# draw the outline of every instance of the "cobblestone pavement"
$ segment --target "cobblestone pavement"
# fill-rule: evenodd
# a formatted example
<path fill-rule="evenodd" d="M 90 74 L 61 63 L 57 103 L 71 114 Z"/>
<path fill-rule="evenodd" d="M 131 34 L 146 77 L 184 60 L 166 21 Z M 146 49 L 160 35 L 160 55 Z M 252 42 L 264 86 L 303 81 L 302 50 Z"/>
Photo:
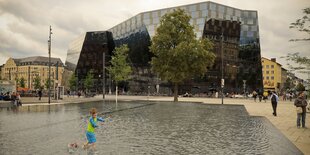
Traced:
<path fill-rule="evenodd" d="M 270 101 L 264 102 L 255 102 L 249 99 L 230 99 L 224 98 L 224 104 L 233 104 L 244 105 L 248 112 L 252 116 L 263 116 L 265 117 L 303 152 L 305 154 L 310 155 L 310 128 L 304 129 L 303 128 L 297 129 L 296 124 L 296 114 L 295 107 L 292 102 L 286 101 L 279 101 L 277 110 L 278 116 L 276 117 L 272 115 L 272 107 Z M 63 100 L 51 100 L 51 104 L 79 103 L 95 101 L 99 101 L 102 100 L 102 95 L 88 98 L 80 97 L 69 97 L 65 96 Z M 118 100 L 124 100 L 128 101 L 133 100 L 139 100 L 162 101 L 173 101 L 173 97 L 153 96 L 148 97 L 146 96 L 118 96 Z M 199 102 L 211 104 L 221 104 L 221 98 L 201 98 L 189 97 L 191 98 L 180 97 L 178 101 L 185 102 Z M 23 106 L 40 105 L 47 105 L 48 98 L 44 97 L 40 100 L 37 98 L 28 98 L 24 97 L 26 98 L 22 98 Z M 105 100 L 114 100 L 116 96 L 110 95 L 106 95 Z M 306 120 L 306 126 L 310 127 L 310 122 L 309 113 L 307 113 L 308 117 Z"/>

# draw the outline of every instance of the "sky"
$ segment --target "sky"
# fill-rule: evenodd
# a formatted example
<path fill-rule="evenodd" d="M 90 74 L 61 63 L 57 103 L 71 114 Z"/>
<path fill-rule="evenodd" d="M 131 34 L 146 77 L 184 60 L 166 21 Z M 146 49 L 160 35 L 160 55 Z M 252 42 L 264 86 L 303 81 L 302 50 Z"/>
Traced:
<path fill-rule="evenodd" d="M 52 57 L 59 57 L 65 63 L 69 43 L 80 35 L 88 31 L 102 31 L 107 30 L 129 18 L 142 12 L 196 3 L 206 1 L 200 0 L 94 0 L 90 1 L 84 0 L 0 0 L 0 65 L 4 64 L 9 57 L 18 58 L 33 56 L 48 56 L 48 47 L 47 43 L 49 34 L 49 26 L 52 25 Z M 310 42 L 289 42 L 290 39 L 297 38 L 302 38 L 307 35 L 289 28 L 290 23 L 303 16 L 302 9 L 310 6 L 310 0 L 211 0 L 214 2 L 244 10 L 258 10 L 261 52 L 261 55 L 269 59 L 274 58 L 288 70 L 286 59 L 280 57 L 291 53 L 299 52 L 301 55 L 310 57 Z M 297 74 L 297 76 L 304 79 L 308 78 L 307 75 Z"/>

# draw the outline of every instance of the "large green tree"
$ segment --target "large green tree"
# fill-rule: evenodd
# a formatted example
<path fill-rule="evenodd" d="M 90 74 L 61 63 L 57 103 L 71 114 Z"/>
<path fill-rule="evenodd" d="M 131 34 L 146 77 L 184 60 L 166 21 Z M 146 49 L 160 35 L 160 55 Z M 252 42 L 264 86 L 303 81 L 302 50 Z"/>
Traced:
<path fill-rule="evenodd" d="M 128 80 L 131 77 L 129 76 L 132 72 L 132 69 L 127 60 L 128 60 L 128 53 L 129 49 L 127 45 L 125 44 L 118 47 L 113 51 L 113 55 L 114 54 L 111 59 L 111 66 L 107 68 L 108 71 L 111 77 L 114 81 L 116 86 L 116 100 L 117 98 L 118 86 L 119 82 Z"/>
<path fill-rule="evenodd" d="M 151 43 L 150 49 L 154 56 L 151 61 L 153 71 L 157 73 L 161 79 L 173 83 L 174 87 L 174 101 L 178 101 L 178 85 L 184 81 L 191 78 L 195 76 L 201 76 L 207 71 L 207 67 L 212 65 L 216 56 L 211 52 L 213 46 L 211 42 L 205 39 L 197 40 L 192 26 L 190 24 L 190 16 L 186 14 L 184 10 L 178 9 L 173 12 L 166 14 L 161 18 L 159 27 L 157 28 L 156 33 L 152 40 L 152 45 Z"/>
<path fill-rule="evenodd" d="M 87 75 L 84 81 L 84 88 L 85 86 L 87 93 L 89 90 L 89 89 L 93 87 L 93 81 L 94 79 L 93 70 L 90 70 L 87 74 Z"/>

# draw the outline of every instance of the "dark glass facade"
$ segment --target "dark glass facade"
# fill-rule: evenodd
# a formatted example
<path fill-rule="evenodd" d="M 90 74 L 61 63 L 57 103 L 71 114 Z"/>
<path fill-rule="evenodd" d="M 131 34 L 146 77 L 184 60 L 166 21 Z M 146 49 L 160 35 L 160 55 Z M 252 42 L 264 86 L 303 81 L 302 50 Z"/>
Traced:
<path fill-rule="evenodd" d="M 238 9 L 212 2 L 202 2 L 193 4 L 151 11 L 141 13 L 113 27 L 107 31 L 89 32 L 72 42 L 68 51 L 66 66 L 69 70 L 74 71 L 81 81 L 90 69 L 94 69 L 95 78 L 102 74 L 102 51 L 106 52 L 106 66 L 108 64 L 111 53 L 115 46 L 119 46 L 123 44 L 128 44 L 129 50 L 129 61 L 133 68 L 133 73 L 130 80 L 121 84 L 121 87 L 132 94 L 143 94 L 149 93 L 171 94 L 172 87 L 170 83 L 162 81 L 155 75 L 151 71 L 151 67 L 149 63 L 153 55 L 149 52 L 149 47 L 151 43 L 151 39 L 156 33 L 156 29 L 160 23 L 160 18 L 167 13 L 172 11 L 177 8 L 183 9 L 192 17 L 189 24 L 193 25 L 197 38 L 209 38 L 214 44 L 214 52 L 216 56 L 215 64 L 211 67 L 204 77 L 186 80 L 180 87 L 179 93 L 191 92 L 194 93 L 204 93 L 219 90 L 222 70 L 225 81 L 225 92 L 236 92 L 240 93 L 244 91 L 243 81 L 246 80 L 246 91 L 250 92 L 254 90 L 262 91 L 263 87 L 259 36 L 258 19 L 257 11 Z M 224 40 L 222 46 L 220 38 L 222 31 Z M 223 57 L 220 51 L 223 44 Z M 220 67 L 223 60 L 224 66 Z M 100 86 L 100 79 L 98 80 Z"/>
<path fill-rule="evenodd" d="M 74 73 L 77 77 L 79 82 L 77 84 L 79 89 L 83 89 L 83 81 L 90 70 L 92 70 L 94 75 L 94 89 L 103 90 L 98 88 L 102 86 L 103 64 L 103 53 L 105 53 L 105 66 L 109 65 L 109 63 L 114 46 L 114 42 L 113 40 L 112 33 L 107 31 L 97 31 L 95 32 L 87 32 L 79 37 L 70 44 L 67 55 L 66 63 L 66 67 L 67 71 Z"/>
<path fill-rule="evenodd" d="M 210 19 L 206 23 L 203 35 L 204 38 L 208 38 L 212 41 L 214 45 L 214 49 L 213 51 L 216 55 L 216 59 L 214 65 L 209 70 L 206 75 L 205 84 L 209 86 L 209 89 L 220 89 L 220 82 L 222 78 L 225 80 L 224 92 L 235 92 L 239 93 L 244 91 L 243 80 L 248 84 L 247 89 L 249 91 L 253 90 L 262 91 L 262 78 L 260 60 L 260 51 L 259 46 L 256 46 L 257 44 L 250 42 L 240 44 L 240 40 L 242 40 L 240 36 L 241 27 L 241 23 L 237 21 L 225 20 Z M 223 35 L 223 40 L 221 43 L 221 35 Z M 223 66 L 221 65 L 223 60 Z M 221 52 L 221 47 L 223 49 Z"/>

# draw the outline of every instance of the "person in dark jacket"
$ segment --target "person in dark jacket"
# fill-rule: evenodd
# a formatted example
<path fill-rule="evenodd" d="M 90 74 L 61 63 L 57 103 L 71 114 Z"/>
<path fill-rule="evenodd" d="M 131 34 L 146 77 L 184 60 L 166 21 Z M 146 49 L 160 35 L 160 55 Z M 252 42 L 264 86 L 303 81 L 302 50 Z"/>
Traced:
<path fill-rule="evenodd" d="M 277 116 L 277 106 L 279 99 L 276 93 L 275 92 L 271 92 L 271 98 L 270 96 L 273 110 L 273 115 L 276 116 Z"/>
<path fill-rule="evenodd" d="M 305 122 L 306 116 L 306 108 L 308 104 L 304 96 L 304 93 L 303 92 L 299 92 L 298 94 L 298 98 L 295 100 L 294 105 L 297 107 L 302 107 L 302 113 L 297 113 L 297 128 L 300 128 L 300 120 L 302 123 L 302 127 L 305 128 L 306 128 L 305 124 L 306 120 Z"/>

